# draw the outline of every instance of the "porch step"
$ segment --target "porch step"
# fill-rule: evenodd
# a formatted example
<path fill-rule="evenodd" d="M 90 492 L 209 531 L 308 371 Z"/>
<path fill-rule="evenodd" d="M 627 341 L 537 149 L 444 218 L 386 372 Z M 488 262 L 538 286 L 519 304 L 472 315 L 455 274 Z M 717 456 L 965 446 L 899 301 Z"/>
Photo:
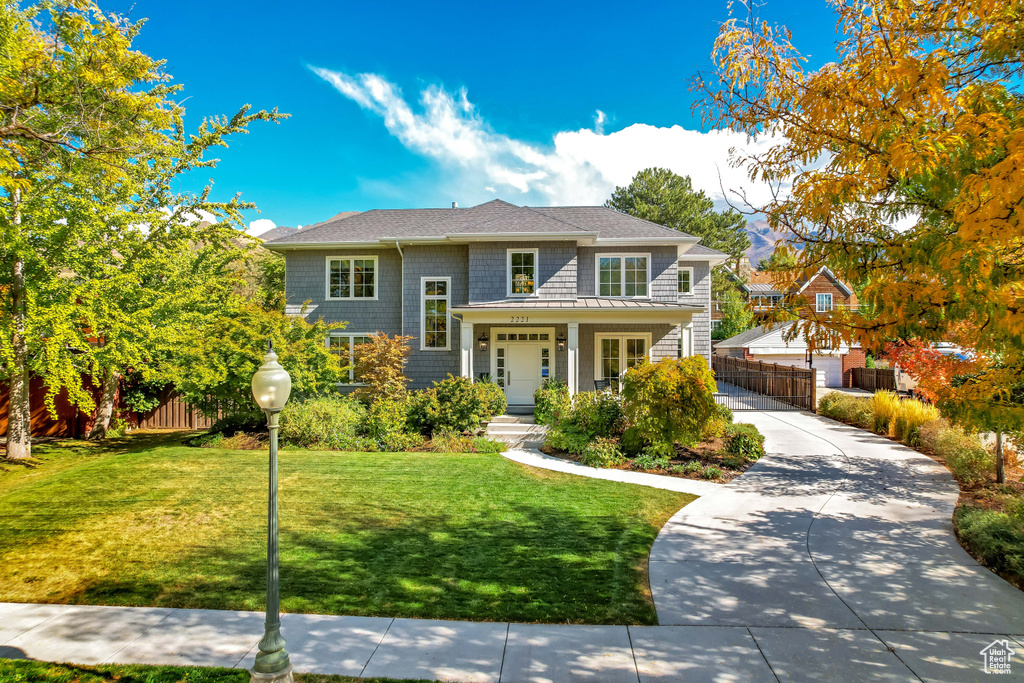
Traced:
<path fill-rule="evenodd" d="M 493 418 L 488 424 L 486 434 L 489 438 L 505 442 L 513 446 L 521 446 L 525 445 L 536 446 L 541 444 L 547 431 L 547 427 L 543 425 L 537 425 L 532 415 L 528 416 L 504 415 Z"/>
<path fill-rule="evenodd" d="M 522 415 L 504 415 L 496 416 L 490 420 L 490 424 L 535 424 L 535 420 L 532 414 L 528 416 Z"/>

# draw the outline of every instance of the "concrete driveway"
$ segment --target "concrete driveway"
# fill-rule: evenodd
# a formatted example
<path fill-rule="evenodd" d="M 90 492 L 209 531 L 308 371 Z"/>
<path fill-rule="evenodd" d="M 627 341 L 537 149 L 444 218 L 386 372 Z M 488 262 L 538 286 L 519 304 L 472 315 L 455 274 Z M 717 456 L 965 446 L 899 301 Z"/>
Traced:
<path fill-rule="evenodd" d="M 661 627 L 740 627 L 750 635 L 739 642 L 759 649 L 771 674 L 782 680 L 980 680 L 985 677 L 980 650 L 995 640 L 1020 641 L 1024 630 L 1024 594 L 975 562 L 955 541 L 951 520 L 959 488 L 947 470 L 922 454 L 867 432 L 804 412 L 739 412 L 736 421 L 754 423 L 766 436 L 769 454 L 739 479 L 681 509 L 662 530 L 652 549 L 650 567 L 652 589 Z M 1018 649 L 1015 675 L 1024 681 L 1024 649 Z"/>

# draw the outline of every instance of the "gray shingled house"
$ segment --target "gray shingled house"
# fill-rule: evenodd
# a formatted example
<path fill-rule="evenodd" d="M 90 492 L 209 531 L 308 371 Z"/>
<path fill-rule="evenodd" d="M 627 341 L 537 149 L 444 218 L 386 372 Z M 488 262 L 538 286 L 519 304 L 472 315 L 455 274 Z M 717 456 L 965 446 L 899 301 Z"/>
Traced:
<path fill-rule="evenodd" d="M 413 389 L 425 387 L 449 374 L 473 377 L 489 375 L 505 389 L 510 405 L 532 405 L 535 388 L 547 377 L 565 378 L 572 392 L 594 390 L 596 380 L 618 383 L 625 370 L 645 356 L 651 359 L 699 354 L 710 360 L 711 267 L 724 261 L 726 255 L 698 244 L 698 238 L 603 207 L 521 207 L 497 200 L 469 208 L 371 210 L 295 231 L 267 242 L 265 247 L 285 254 L 287 311 L 329 321 L 348 321 L 347 327 L 325 341 L 342 356 L 349 356 L 366 335 L 376 331 L 414 336 L 407 372 Z"/>

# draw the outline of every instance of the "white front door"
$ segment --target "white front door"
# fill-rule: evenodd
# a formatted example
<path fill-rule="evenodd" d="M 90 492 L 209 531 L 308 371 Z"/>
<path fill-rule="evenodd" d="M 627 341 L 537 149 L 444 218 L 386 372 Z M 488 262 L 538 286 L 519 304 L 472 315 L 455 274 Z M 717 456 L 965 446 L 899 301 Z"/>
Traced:
<path fill-rule="evenodd" d="M 539 344 L 517 343 L 508 344 L 506 352 L 507 356 L 506 373 L 507 378 L 506 395 L 508 403 L 514 405 L 531 405 L 534 401 L 534 394 L 540 384 L 541 348 Z"/>

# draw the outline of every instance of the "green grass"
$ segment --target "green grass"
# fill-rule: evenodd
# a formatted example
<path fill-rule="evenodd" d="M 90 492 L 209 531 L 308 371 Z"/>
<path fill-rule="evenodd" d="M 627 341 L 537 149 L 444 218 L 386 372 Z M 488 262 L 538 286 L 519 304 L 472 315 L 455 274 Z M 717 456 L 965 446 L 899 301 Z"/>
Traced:
<path fill-rule="evenodd" d="M 284 451 L 280 458 L 281 581 L 282 609 L 289 612 L 535 622 L 656 624 L 646 577 L 647 555 L 661 525 L 693 496 L 531 469 L 490 454 L 378 454 Z M 5 464 L 0 476 L 0 601 L 159 606 L 255 610 L 264 608 L 266 452 L 181 447 L 178 437 L 140 435 L 102 446 L 69 441 L 33 449 L 40 462 L 33 468 Z"/>
<path fill-rule="evenodd" d="M 0 659 L 0 682 L 9 683 L 249 683 L 250 676 L 247 670 L 218 668 L 137 665 L 121 666 L 109 665 L 87 666 L 4 659 Z M 411 679 L 355 678 L 346 676 L 307 674 L 295 674 L 295 683 L 417 683 Z"/>

